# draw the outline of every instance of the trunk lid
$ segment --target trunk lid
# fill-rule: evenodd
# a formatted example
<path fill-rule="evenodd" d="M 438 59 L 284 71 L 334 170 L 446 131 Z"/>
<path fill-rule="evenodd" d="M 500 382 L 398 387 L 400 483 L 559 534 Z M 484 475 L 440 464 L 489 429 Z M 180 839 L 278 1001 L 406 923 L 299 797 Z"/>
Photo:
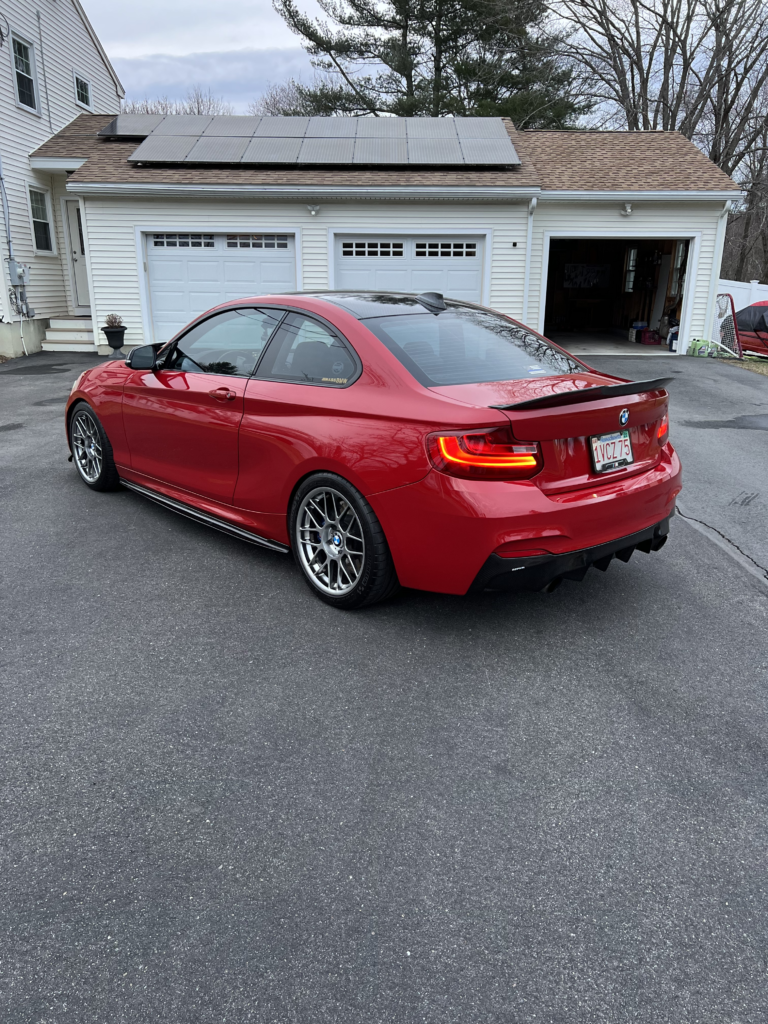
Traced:
<path fill-rule="evenodd" d="M 555 403 L 560 395 L 564 404 L 549 404 L 543 407 L 502 409 L 510 421 L 514 437 L 520 441 L 537 441 L 541 446 L 545 468 L 533 479 L 544 492 L 555 492 L 609 483 L 620 477 L 646 471 L 657 463 L 662 451 L 657 439 L 658 428 L 668 408 L 668 395 L 662 388 L 632 394 L 601 396 L 572 403 L 572 393 L 592 388 L 627 383 L 622 379 L 595 372 L 585 372 L 577 375 L 444 386 L 429 389 L 450 398 L 481 408 L 517 405 L 534 400 L 551 398 Z M 629 431 L 634 460 L 628 467 L 604 473 L 595 473 L 592 460 L 590 437 L 612 433 L 625 429 Z M 619 415 L 626 408 L 630 414 L 626 425 L 620 424 Z"/>

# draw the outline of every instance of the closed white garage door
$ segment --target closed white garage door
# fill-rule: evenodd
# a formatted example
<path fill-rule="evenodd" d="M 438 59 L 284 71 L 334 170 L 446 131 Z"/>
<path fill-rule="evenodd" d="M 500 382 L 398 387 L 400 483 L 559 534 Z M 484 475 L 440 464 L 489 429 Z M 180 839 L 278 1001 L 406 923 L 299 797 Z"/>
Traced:
<path fill-rule="evenodd" d="M 415 292 L 436 291 L 452 298 L 476 302 L 482 302 L 483 282 L 483 236 L 465 235 L 433 237 L 397 235 L 358 235 L 336 236 L 334 285 L 336 289 Z"/>
<path fill-rule="evenodd" d="M 155 342 L 166 342 L 192 319 L 215 305 L 231 300 L 272 292 L 294 291 L 296 287 L 296 264 L 295 241 L 292 235 L 268 234 L 246 234 L 159 233 L 147 235 L 147 260 L 152 318 Z"/>

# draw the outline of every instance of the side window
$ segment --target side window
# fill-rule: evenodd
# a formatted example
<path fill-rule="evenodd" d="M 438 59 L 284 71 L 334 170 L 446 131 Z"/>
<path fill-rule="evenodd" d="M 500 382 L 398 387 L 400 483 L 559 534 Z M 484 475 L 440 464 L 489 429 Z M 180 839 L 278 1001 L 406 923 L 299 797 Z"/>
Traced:
<path fill-rule="evenodd" d="M 280 326 L 259 368 L 258 377 L 268 379 L 318 384 L 326 386 L 344 386 L 357 374 L 356 363 L 350 351 L 340 339 L 321 324 L 300 314 L 290 313 Z"/>
<path fill-rule="evenodd" d="M 282 311 L 247 308 L 240 308 L 226 311 L 212 317 L 193 328 L 177 343 L 164 369 L 245 376 L 251 375 L 265 346 L 282 315 Z"/>
<path fill-rule="evenodd" d="M 33 47 L 20 39 L 13 37 L 12 43 L 17 100 L 19 104 L 37 112 L 37 91 Z"/>

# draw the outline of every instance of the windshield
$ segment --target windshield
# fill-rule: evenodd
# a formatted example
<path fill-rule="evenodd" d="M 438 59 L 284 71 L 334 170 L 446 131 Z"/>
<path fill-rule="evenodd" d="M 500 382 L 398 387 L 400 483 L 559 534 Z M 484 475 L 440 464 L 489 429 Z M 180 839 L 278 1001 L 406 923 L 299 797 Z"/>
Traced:
<path fill-rule="evenodd" d="M 386 347 L 390 350 L 422 385 L 432 386 L 534 378 L 547 375 L 576 373 L 586 369 L 581 363 L 523 327 L 490 312 L 468 309 L 456 309 L 434 315 L 426 312 L 368 319 L 362 321 Z"/>

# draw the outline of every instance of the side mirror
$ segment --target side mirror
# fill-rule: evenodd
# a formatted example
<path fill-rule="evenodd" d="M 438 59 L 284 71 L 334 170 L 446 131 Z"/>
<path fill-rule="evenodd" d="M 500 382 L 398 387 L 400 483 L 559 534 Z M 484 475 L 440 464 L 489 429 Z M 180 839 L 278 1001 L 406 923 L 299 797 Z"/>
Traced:
<path fill-rule="evenodd" d="M 126 364 L 133 369 L 140 370 L 154 370 L 156 366 L 156 351 L 153 345 L 146 345 L 134 349 L 130 352 L 126 360 Z"/>

